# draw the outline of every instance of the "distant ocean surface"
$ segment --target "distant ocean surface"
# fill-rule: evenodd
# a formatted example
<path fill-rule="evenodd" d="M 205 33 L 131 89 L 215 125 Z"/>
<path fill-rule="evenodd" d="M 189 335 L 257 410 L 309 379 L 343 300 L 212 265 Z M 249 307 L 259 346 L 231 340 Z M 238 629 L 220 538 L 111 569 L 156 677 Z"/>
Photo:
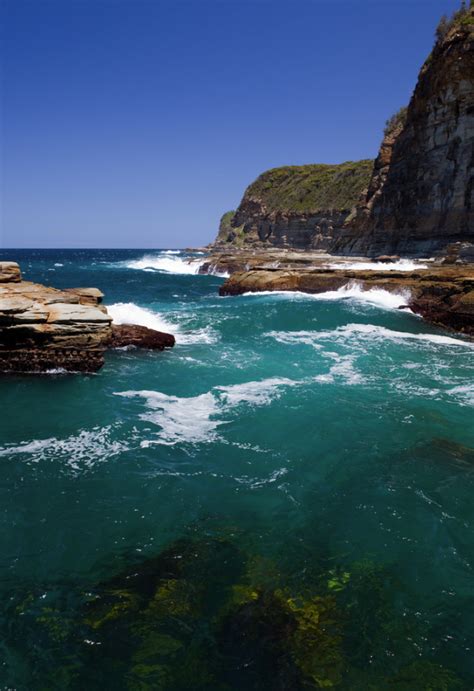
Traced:
<path fill-rule="evenodd" d="M 474 344 L 432 326 L 399 307 L 405 300 L 379 290 L 364 294 L 355 288 L 316 296 L 282 293 L 218 297 L 221 276 L 196 275 L 202 256 L 167 250 L 1 250 L 0 258 L 19 261 L 25 279 L 60 287 L 95 286 L 105 292 L 105 303 L 117 321 L 139 323 L 176 334 L 177 347 L 164 353 L 126 350 L 107 353 L 105 367 L 95 375 L 16 376 L 0 378 L 1 605 L 0 622 L 0 689 L 245 689 L 474 689 Z"/>

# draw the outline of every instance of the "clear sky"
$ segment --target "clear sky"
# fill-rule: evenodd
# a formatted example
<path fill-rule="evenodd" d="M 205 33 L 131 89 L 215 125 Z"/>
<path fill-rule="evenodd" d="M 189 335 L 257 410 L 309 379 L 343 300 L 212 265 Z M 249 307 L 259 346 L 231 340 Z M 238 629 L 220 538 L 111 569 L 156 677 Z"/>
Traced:
<path fill-rule="evenodd" d="M 2 169 L 2 203 L 0 247 L 181 247 L 206 243 L 214 238 L 221 214 L 237 205 L 246 186 L 265 169 L 285 164 L 332 163 L 376 156 L 385 120 L 409 99 L 420 67 L 432 48 L 435 27 L 441 15 L 458 8 L 457 0 L 3 0 Z"/>

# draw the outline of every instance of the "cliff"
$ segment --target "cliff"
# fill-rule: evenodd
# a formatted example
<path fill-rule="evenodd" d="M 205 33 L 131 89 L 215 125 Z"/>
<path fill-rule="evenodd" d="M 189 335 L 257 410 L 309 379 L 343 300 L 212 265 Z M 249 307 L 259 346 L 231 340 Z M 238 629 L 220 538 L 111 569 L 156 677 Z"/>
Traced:
<path fill-rule="evenodd" d="M 219 250 L 226 247 L 265 246 L 328 250 L 333 253 L 370 256 L 399 254 L 421 256 L 443 253 L 455 260 L 459 249 L 471 256 L 472 252 L 461 244 L 474 242 L 474 4 L 468 9 L 461 9 L 449 20 L 444 18 L 438 27 L 436 45 L 422 68 L 410 104 L 388 123 L 376 162 L 368 160 L 332 166 L 326 165 L 291 166 L 267 171 L 248 187 L 237 210 L 224 215 L 215 245 Z"/>
<path fill-rule="evenodd" d="M 229 212 L 222 217 L 219 232 L 215 245 L 240 247 L 254 245 L 260 247 L 264 246 L 326 249 L 338 237 L 369 183 L 373 163 L 370 159 L 336 165 L 318 164 L 274 168 L 263 173 L 248 187 L 236 212 Z"/>
<path fill-rule="evenodd" d="M 404 118 L 387 131 L 374 167 L 367 194 L 355 217 L 346 227 L 347 232 L 334 243 L 333 250 L 339 253 L 374 256 L 380 254 L 430 255 L 445 249 L 452 242 L 474 241 L 474 7 L 458 14 L 441 30 L 432 53 L 421 69 L 418 81 Z"/>

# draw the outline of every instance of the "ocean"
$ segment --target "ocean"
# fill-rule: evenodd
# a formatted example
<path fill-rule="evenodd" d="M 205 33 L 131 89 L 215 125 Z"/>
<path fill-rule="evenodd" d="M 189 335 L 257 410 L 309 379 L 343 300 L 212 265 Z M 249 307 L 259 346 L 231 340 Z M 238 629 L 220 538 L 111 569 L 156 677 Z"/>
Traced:
<path fill-rule="evenodd" d="M 427 324 L 407 310 L 399 310 L 405 298 L 380 290 L 363 293 L 355 287 L 316 296 L 284 293 L 218 297 L 222 277 L 196 274 L 203 256 L 170 250 L 1 250 L 0 258 L 19 261 L 25 278 L 58 287 L 95 286 L 105 292 L 105 303 L 116 321 L 139 323 L 176 334 L 176 347 L 165 352 L 125 350 L 106 353 L 106 365 L 95 375 L 4 376 L 0 381 L 1 601 L 0 624 L 0 689 L 219 689 L 298 689 L 332 687 L 344 689 L 472 689 L 474 685 L 474 424 L 474 343 Z"/>

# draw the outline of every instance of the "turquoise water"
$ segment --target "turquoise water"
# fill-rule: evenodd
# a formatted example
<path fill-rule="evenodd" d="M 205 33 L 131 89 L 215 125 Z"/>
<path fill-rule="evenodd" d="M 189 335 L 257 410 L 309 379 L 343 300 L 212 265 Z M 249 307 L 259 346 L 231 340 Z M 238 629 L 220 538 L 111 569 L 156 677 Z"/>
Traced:
<path fill-rule="evenodd" d="M 139 251 L 3 251 L 1 258 L 18 259 L 27 278 L 60 287 L 92 285 L 102 288 L 114 315 L 173 330 L 178 345 L 169 352 L 118 351 L 107 354 L 105 367 L 94 376 L 9 377 L 0 381 L 1 577 L 2 599 L 0 689 L 294 689 L 332 687 L 347 689 L 473 689 L 474 599 L 473 595 L 474 513 L 473 345 L 399 310 L 383 294 L 371 295 L 371 303 L 354 296 L 261 295 L 219 298 L 222 278 L 162 271 L 190 271 L 178 255 Z"/>

